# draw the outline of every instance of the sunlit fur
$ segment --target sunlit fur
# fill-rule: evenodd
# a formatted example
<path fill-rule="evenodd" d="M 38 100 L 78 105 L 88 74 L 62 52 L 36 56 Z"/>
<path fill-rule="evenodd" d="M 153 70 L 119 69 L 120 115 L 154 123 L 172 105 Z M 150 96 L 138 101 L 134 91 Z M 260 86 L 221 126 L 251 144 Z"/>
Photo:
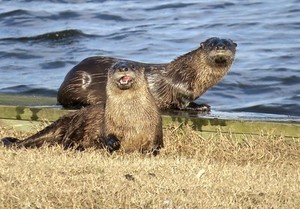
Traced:
<path fill-rule="evenodd" d="M 220 81 L 226 74 L 234 61 L 237 44 L 229 39 L 223 39 L 214 37 L 208 39 L 200 44 L 200 47 L 175 59 L 171 62 L 166 64 L 152 64 L 133 62 L 145 68 L 145 74 L 149 88 L 155 99 L 157 104 L 160 109 L 171 108 L 184 109 L 193 101 L 199 97 L 209 89 Z M 104 90 L 107 82 L 106 77 L 108 68 L 121 59 L 97 56 L 88 58 L 84 60 L 72 69 L 67 75 L 58 92 L 58 100 L 64 107 L 73 107 L 77 105 L 85 106 L 92 104 L 105 103 L 105 96 Z M 84 73 L 90 74 L 92 79 L 89 86 L 82 86 L 82 81 Z"/>
<path fill-rule="evenodd" d="M 163 146 L 162 123 L 160 113 L 153 97 L 148 88 L 146 80 L 144 76 L 144 68 L 129 62 L 118 62 L 108 70 L 107 99 L 105 109 L 100 105 L 91 105 L 74 112 L 67 114 L 39 132 L 23 140 L 7 137 L 1 140 L 6 146 L 31 148 L 40 147 L 44 144 L 51 145 L 58 144 L 62 145 L 65 149 L 72 148 L 79 150 L 84 150 L 91 147 L 96 148 L 107 148 L 111 151 L 121 148 L 125 152 L 139 151 L 143 153 L 149 153 L 158 154 L 159 150 Z M 130 84 L 124 88 L 120 82 L 120 78 L 125 75 L 130 76 L 131 80 Z M 111 144 L 120 144 L 120 146 L 110 147 Z M 125 67 L 128 71 L 121 71 Z"/>
<path fill-rule="evenodd" d="M 154 73 L 149 77 L 153 77 L 149 81 L 149 85 L 152 93 L 157 100 L 160 108 L 168 108 L 170 104 L 183 110 L 191 101 L 193 101 L 199 97 L 210 88 L 220 81 L 225 76 L 233 62 L 235 54 L 235 49 L 236 45 L 230 40 L 216 38 L 212 38 L 200 44 L 202 45 L 197 49 L 179 57 L 164 67 L 159 71 L 153 71 Z M 215 49 L 219 44 L 226 47 L 225 49 L 219 50 Z M 215 59 L 222 57 L 223 62 L 216 62 Z"/>
<path fill-rule="evenodd" d="M 137 150 L 144 152 L 152 151 L 156 153 L 163 146 L 162 131 L 162 123 L 160 114 L 154 99 L 149 90 L 144 74 L 144 68 L 135 68 L 131 67 L 129 71 L 123 72 L 119 72 L 113 69 L 108 72 L 107 94 L 105 113 L 105 123 L 106 135 L 112 135 L 121 141 L 121 148 L 126 152 L 130 152 Z M 116 82 L 124 75 L 129 75 L 133 79 L 130 87 L 127 91 L 119 87 Z"/>

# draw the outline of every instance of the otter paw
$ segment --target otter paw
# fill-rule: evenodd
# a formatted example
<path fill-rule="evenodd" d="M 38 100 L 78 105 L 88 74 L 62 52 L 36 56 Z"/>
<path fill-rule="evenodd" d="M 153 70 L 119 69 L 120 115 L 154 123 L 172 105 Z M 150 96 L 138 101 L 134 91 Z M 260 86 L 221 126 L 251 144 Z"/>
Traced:
<path fill-rule="evenodd" d="M 187 110 L 191 110 L 200 112 L 204 112 L 208 113 L 212 110 L 211 109 L 210 105 L 206 104 L 198 104 L 194 102 L 191 102 L 186 108 Z"/>
<path fill-rule="evenodd" d="M 105 146 L 108 151 L 111 152 L 118 150 L 119 150 L 121 145 L 120 146 L 120 141 L 114 136 L 110 135 L 106 138 L 105 142 Z"/>

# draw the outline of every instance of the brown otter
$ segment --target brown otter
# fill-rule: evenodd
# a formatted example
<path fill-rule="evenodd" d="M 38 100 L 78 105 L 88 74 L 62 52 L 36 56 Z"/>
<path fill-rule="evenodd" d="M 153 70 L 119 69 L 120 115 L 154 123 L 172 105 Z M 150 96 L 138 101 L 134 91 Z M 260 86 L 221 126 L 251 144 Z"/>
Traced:
<path fill-rule="evenodd" d="M 208 39 L 200 44 L 200 47 L 190 52 L 179 57 L 167 64 L 154 64 L 138 63 L 145 68 L 146 77 L 151 92 L 155 98 L 156 102 L 160 109 L 172 108 L 181 109 L 189 109 L 202 110 L 202 106 L 192 102 L 199 97 L 211 87 L 220 81 L 229 70 L 234 60 L 237 44 L 229 39 L 222 39 L 214 37 Z M 106 95 L 104 90 L 107 82 L 107 70 L 116 62 L 122 60 L 117 58 L 96 56 L 85 59 L 72 69 L 66 76 L 59 89 L 57 98 L 59 103 L 68 108 L 72 108 L 94 104 L 104 103 Z"/>
<path fill-rule="evenodd" d="M 128 67 L 126 66 L 122 67 L 124 61 L 118 64 L 113 70 L 108 72 L 108 80 L 106 90 L 105 121 L 105 126 L 106 136 L 110 136 L 119 140 L 121 144 L 121 148 L 126 152 L 130 152 L 136 150 L 143 152 L 146 152 L 150 150 L 155 153 L 163 146 L 162 125 L 162 121 L 159 110 L 156 104 L 156 102 L 148 87 L 144 72 L 144 68 L 136 69 L 133 63 Z"/>
<path fill-rule="evenodd" d="M 71 148 L 82 150 L 90 147 L 101 148 L 107 147 L 111 152 L 120 148 L 126 152 L 131 152 L 137 150 L 144 152 L 152 152 L 157 155 L 159 149 L 163 146 L 162 123 L 160 114 L 154 98 L 148 88 L 144 73 L 144 68 L 135 65 L 134 63 L 124 61 L 120 61 L 111 67 L 108 71 L 106 106 L 104 109 L 101 105 L 93 105 L 68 114 L 62 117 L 44 129 L 24 140 L 19 140 L 11 137 L 7 137 L 1 140 L 6 146 L 23 147 L 27 148 L 40 147 L 45 143 L 49 145 L 62 144 L 64 148 Z"/>

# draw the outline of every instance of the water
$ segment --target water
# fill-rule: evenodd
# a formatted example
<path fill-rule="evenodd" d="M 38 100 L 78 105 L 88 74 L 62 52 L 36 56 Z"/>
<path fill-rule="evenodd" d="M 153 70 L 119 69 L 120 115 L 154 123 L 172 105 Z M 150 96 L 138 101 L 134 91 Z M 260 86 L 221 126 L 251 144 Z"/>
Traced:
<path fill-rule="evenodd" d="M 300 116 L 300 4 L 300 0 L 259 1 L 201 1 L 197 0 L 179 1 L 137 1 L 82 1 L 78 0 L 68 1 L 61 0 L 45 1 L 0 1 L 0 93 L 35 95 L 56 96 L 57 91 L 67 72 L 84 58 L 97 55 L 111 56 L 152 63 L 164 63 L 198 47 L 201 42 L 210 37 L 214 36 L 230 38 L 238 44 L 236 60 L 227 76 L 217 85 L 209 90 L 200 98 L 198 102 L 210 104 L 215 111 L 238 112 L 256 114 L 267 113 L 291 116 Z"/>

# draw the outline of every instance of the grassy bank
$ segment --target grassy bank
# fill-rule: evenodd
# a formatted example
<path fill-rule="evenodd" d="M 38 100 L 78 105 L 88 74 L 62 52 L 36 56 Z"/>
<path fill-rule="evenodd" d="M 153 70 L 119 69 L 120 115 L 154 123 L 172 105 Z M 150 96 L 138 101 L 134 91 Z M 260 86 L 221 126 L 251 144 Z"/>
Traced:
<path fill-rule="evenodd" d="M 157 157 L 144 156 L 137 153 L 127 154 L 117 153 L 110 155 L 101 150 L 88 150 L 84 152 L 64 151 L 59 147 L 25 150 L 11 150 L 0 147 L 0 208 L 297 208 L 300 204 L 300 139 L 285 138 L 266 134 L 255 136 L 246 136 L 242 139 L 226 134 L 218 133 L 202 136 L 200 132 L 193 131 L 189 126 L 174 125 L 164 129 L 165 141 L 165 147 Z M 11 130 L 0 129 L 0 137 L 6 136 Z M 15 133 L 17 137 L 24 137 L 24 133 Z"/>

